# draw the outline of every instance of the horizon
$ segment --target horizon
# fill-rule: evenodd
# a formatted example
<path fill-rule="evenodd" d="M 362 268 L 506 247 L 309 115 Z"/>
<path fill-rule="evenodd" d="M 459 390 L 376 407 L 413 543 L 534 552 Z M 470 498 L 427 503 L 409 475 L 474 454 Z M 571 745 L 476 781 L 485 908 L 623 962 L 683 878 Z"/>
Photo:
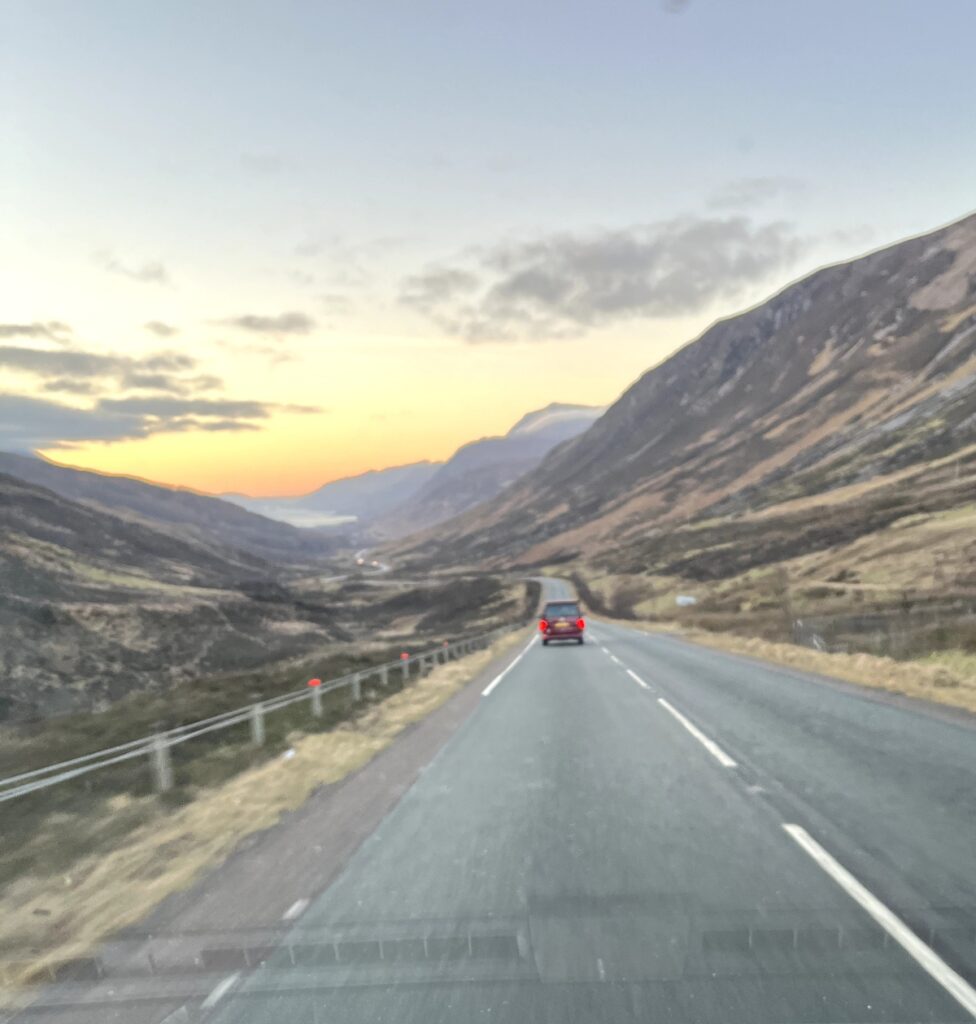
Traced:
<path fill-rule="evenodd" d="M 976 140 L 952 130 L 973 101 L 964 50 L 971 10 L 962 0 L 795 4 L 787 12 L 764 0 L 724 9 L 703 0 L 650 6 L 622 0 L 609 12 L 504 3 L 490 11 L 367 3 L 352 9 L 297 3 L 285 14 L 263 3 L 132 10 L 120 21 L 112 4 L 12 3 L 1 13 L 7 106 L 17 115 L 0 122 L 0 135 L 11 158 L 0 171 L 0 192 L 13 198 L 2 263 L 0 450 L 31 450 L 59 464 L 217 494 L 303 495 L 336 480 L 420 461 L 444 462 L 461 444 L 507 432 L 524 414 L 555 402 L 608 406 L 639 377 L 721 320 L 745 311 L 810 273 L 969 216 L 973 199 L 965 172 L 976 154 Z M 235 13 L 235 46 L 226 47 L 223 14 Z"/>

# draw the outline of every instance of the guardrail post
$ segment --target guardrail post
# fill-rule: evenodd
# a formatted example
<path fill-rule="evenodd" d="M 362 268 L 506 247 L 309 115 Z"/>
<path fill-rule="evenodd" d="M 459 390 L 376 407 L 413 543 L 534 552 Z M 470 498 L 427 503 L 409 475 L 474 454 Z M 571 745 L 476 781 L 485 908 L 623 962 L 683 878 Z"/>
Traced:
<path fill-rule="evenodd" d="M 410 661 L 405 659 L 401 663 L 402 680 L 405 684 L 408 680 L 409 676 L 409 669 Z"/>
<path fill-rule="evenodd" d="M 174 784 L 172 764 L 169 745 L 161 734 L 156 734 L 151 738 L 150 745 L 152 770 L 155 792 L 162 793 L 171 790 Z"/>
<path fill-rule="evenodd" d="M 388 666 L 385 665 L 380 668 L 380 685 L 385 688 L 388 684 Z"/>
<path fill-rule="evenodd" d="M 254 746 L 263 746 L 265 741 L 265 732 L 264 705 L 259 702 L 251 705 L 251 732 L 252 742 Z"/>
<path fill-rule="evenodd" d="M 354 702 L 360 701 L 362 696 L 361 683 L 361 673 L 358 672 L 353 675 L 352 685 L 353 697 Z"/>
<path fill-rule="evenodd" d="M 318 718 L 322 716 L 323 710 L 322 705 L 321 686 L 312 687 L 311 694 L 311 712 L 314 717 Z"/>

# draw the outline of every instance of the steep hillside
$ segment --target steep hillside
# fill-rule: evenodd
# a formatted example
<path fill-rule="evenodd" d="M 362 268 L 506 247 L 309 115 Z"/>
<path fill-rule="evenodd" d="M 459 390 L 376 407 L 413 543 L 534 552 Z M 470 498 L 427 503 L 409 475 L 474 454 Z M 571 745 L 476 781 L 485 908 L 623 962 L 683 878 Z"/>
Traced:
<path fill-rule="evenodd" d="M 340 523 L 347 517 L 365 525 L 407 501 L 437 472 L 441 464 L 427 461 L 365 473 L 332 482 L 307 495 L 294 498 L 249 498 L 236 495 L 225 495 L 226 499 L 252 511 L 281 521 L 303 526 L 326 526 Z"/>
<path fill-rule="evenodd" d="M 332 635 L 332 616 L 311 602 L 294 600 L 274 576 L 274 567 L 256 556 L 208 545 L 194 538 L 183 540 L 140 522 L 121 518 L 18 479 L 0 475 L 0 720 L 100 706 L 138 689 L 161 689 L 174 682 L 260 665 L 319 646 Z"/>
<path fill-rule="evenodd" d="M 582 433 L 604 412 L 603 408 L 554 403 L 547 407 L 527 414 L 505 436 L 484 438 L 463 446 L 439 469 L 413 497 L 376 522 L 376 530 L 390 536 L 400 536 L 441 522 L 497 494 L 540 463 L 556 446 Z"/>
<path fill-rule="evenodd" d="M 841 265 L 827 267 L 790 286 L 760 306 L 714 325 L 695 341 L 636 381 L 593 427 L 494 499 L 400 546 L 401 559 L 537 563 L 578 557 L 640 560 L 668 529 L 706 518 L 737 516 L 856 484 L 885 479 L 976 442 L 976 215 L 950 226 Z"/>
<path fill-rule="evenodd" d="M 0 452 L 0 472 L 51 490 L 65 498 L 118 515 L 136 519 L 158 530 L 163 530 L 183 539 L 195 539 L 206 545 L 246 551 L 261 558 L 278 561 L 299 561 L 319 557 L 333 549 L 333 542 L 319 533 L 303 531 L 243 509 L 229 502 L 190 491 L 147 483 L 133 478 L 96 473 L 60 466 L 42 459 Z"/>

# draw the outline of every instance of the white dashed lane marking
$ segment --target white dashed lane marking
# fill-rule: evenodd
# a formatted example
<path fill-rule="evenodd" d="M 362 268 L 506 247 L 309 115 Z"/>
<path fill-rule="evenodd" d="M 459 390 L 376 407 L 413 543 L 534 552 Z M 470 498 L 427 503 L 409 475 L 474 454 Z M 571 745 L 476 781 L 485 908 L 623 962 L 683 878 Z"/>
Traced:
<path fill-rule="evenodd" d="M 713 741 L 709 738 L 679 711 L 663 698 L 658 698 L 658 702 L 663 707 L 682 724 L 684 728 L 702 744 L 723 767 L 732 768 L 738 767 L 736 762 L 731 758 Z"/>

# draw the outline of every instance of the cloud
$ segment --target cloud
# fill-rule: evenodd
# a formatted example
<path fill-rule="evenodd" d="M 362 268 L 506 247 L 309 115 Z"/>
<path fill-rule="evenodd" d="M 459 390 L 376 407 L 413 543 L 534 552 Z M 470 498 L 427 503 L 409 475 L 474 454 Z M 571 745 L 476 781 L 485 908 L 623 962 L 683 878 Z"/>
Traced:
<path fill-rule="evenodd" d="M 334 316 L 339 317 L 348 315 L 352 312 L 354 305 L 352 301 L 346 296 L 333 292 L 319 295 L 319 303 L 328 316 Z"/>
<path fill-rule="evenodd" d="M 144 324 L 145 329 L 159 337 L 167 338 L 175 335 L 179 333 L 179 329 L 173 326 L 160 321 L 151 321 Z"/>
<path fill-rule="evenodd" d="M 733 299 L 792 264 L 807 244 L 784 222 L 755 225 L 746 217 L 689 217 L 615 230 L 600 230 L 584 234 L 556 233 L 525 242 L 506 243 L 475 252 L 458 266 L 437 266 L 403 280 L 401 302 L 423 313 L 445 331 L 470 341 L 558 338 L 577 335 L 589 329 L 635 318 L 656 318 L 685 315 L 705 310 L 717 301 Z"/>
<path fill-rule="evenodd" d="M 190 399 L 182 400 L 165 396 L 123 399 L 102 399 L 89 408 L 79 408 L 44 399 L 12 394 L 0 394 L 0 450 L 31 451 L 42 449 L 69 448 L 83 442 L 101 442 L 108 443 L 145 438 L 155 434 L 194 431 L 218 432 L 260 430 L 262 423 L 275 411 L 313 413 L 323 411 L 314 407 L 278 405 L 256 401 Z"/>
<path fill-rule="evenodd" d="M 99 251 L 93 258 L 94 262 L 103 269 L 109 272 L 121 275 L 140 282 L 163 285 L 168 285 L 172 283 L 167 269 L 164 264 L 159 261 L 149 261 L 138 266 L 128 265 L 119 260 L 109 251 Z"/>
<path fill-rule="evenodd" d="M 754 207 L 783 196 L 795 196 L 804 191 L 805 185 L 800 179 L 782 176 L 746 177 L 730 181 L 715 192 L 708 200 L 707 205 L 714 209 L 742 209 Z"/>
<path fill-rule="evenodd" d="M 672 14 L 680 14 L 687 10 L 690 4 L 690 0 L 662 0 L 662 5 L 665 11 Z"/>
<path fill-rule="evenodd" d="M 400 300 L 405 304 L 425 312 L 442 304 L 452 302 L 478 289 L 480 280 L 474 273 L 456 268 L 432 267 L 420 274 L 411 276 L 405 279 Z"/>
<path fill-rule="evenodd" d="M 62 343 L 66 340 L 64 336 L 71 333 L 71 327 L 59 321 L 49 321 L 45 323 L 37 322 L 29 324 L 0 324 L 0 339 L 15 338 L 44 339 Z"/>
<path fill-rule="evenodd" d="M 181 377 L 171 374 L 152 372 L 133 371 L 125 375 L 123 382 L 126 387 L 137 390 L 154 390 L 182 395 L 191 392 L 221 389 L 224 382 L 216 376 L 203 374 L 190 377 Z"/>
<path fill-rule="evenodd" d="M 154 434 L 193 431 L 257 431 L 272 413 L 309 414 L 323 412 L 317 407 L 213 396 L 224 384 L 218 376 L 199 372 L 198 361 L 181 352 L 161 351 L 137 357 L 67 348 L 34 348 L 16 345 L 0 345 L 0 368 L 35 378 L 45 393 L 70 395 L 85 407 L 49 399 L 9 393 L 0 394 L 0 449 L 29 450 L 72 446 L 84 442 L 110 442 L 145 438 Z"/>
<path fill-rule="evenodd" d="M 0 366 L 42 377 L 55 376 L 72 376 L 90 378 L 119 378 L 132 366 L 133 360 L 124 357 L 73 350 L 62 350 L 38 349 L 16 346 L 0 346 Z"/>
<path fill-rule="evenodd" d="M 111 395 L 116 397 L 127 392 L 151 391 L 158 394 L 182 397 L 223 388 L 223 381 L 217 376 L 197 372 L 197 362 L 192 357 L 176 352 L 159 352 L 136 358 L 114 354 L 94 353 L 72 348 L 44 349 L 8 345 L 0 347 L 0 367 L 36 378 L 45 392 L 87 396 Z"/>
<path fill-rule="evenodd" d="M 87 396 L 97 394 L 97 389 L 91 381 L 77 380 L 70 378 L 55 378 L 44 382 L 43 390 L 54 393 L 64 393 Z"/>
<path fill-rule="evenodd" d="M 273 406 L 258 401 L 190 398 L 180 398 L 168 396 L 151 396 L 116 399 L 102 399 L 97 405 L 97 410 L 161 418 L 176 418 L 188 415 L 207 416 L 218 416 L 226 418 L 255 419 L 266 418 Z"/>
<path fill-rule="evenodd" d="M 139 358 L 69 349 L 42 349 L 9 345 L 0 347 L 0 366 L 46 380 L 45 389 L 84 393 L 86 384 L 92 392 L 96 383 L 101 383 L 103 389 L 111 384 L 116 388 L 152 388 L 182 392 L 191 389 L 207 389 L 221 386 L 220 379 L 203 374 L 190 378 L 179 376 L 195 369 L 197 364 L 193 358 L 180 353 L 162 352 Z"/>
<path fill-rule="evenodd" d="M 138 417 L 112 415 L 63 405 L 49 400 L 10 394 L 0 394 L 0 449 L 22 451 L 64 446 L 83 441 L 117 441 L 129 438 L 148 436 L 145 427 Z"/>
<path fill-rule="evenodd" d="M 226 319 L 221 323 L 254 333 L 278 335 L 306 335 L 316 326 L 315 320 L 302 312 L 290 311 L 275 315 L 244 314 Z"/>

